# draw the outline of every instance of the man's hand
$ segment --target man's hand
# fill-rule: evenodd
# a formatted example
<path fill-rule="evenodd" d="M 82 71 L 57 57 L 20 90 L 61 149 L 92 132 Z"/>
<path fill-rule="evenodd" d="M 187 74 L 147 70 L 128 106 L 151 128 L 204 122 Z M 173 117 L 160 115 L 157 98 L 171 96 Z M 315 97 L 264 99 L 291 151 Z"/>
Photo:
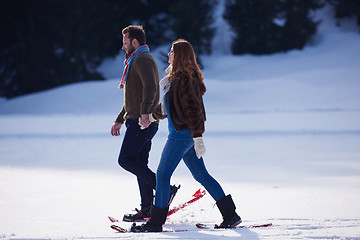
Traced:
<path fill-rule="evenodd" d="M 152 114 L 142 114 L 140 118 L 139 117 L 139 122 L 138 124 L 140 125 L 141 129 L 142 130 L 148 127 L 151 123 L 157 121 L 153 118 Z"/>
<path fill-rule="evenodd" d="M 122 123 L 116 122 L 115 122 L 111 128 L 111 135 L 114 136 L 120 136 L 120 130 L 122 126 Z"/>

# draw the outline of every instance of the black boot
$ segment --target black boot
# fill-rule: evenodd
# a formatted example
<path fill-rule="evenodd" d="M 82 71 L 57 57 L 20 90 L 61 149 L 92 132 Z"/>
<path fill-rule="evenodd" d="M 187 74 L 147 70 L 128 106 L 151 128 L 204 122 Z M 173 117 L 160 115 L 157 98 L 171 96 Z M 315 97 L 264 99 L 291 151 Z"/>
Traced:
<path fill-rule="evenodd" d="M 123 217 L 123 221 L 130 222 L 137 222 L 146 221 L 149 217 L 150 219 L 150 210 L 152 206 L 148 206 L 150 207 L 143 208 L 140 210 L 139 211 L 136 207 L 135 209 L 136 213 L 132 214 L 125 214 Z M 168 209 L 175 196 L 178 190 L 179 188 L 180 190 L 181 185 L 175 186 L 177 185 L 171 185 L 170 188 L 170 195 L 169 200 L 167 206 Z"/>
<path fill-rule="evenodd" d="M 240 217 L 235 211 L 236 208 L 231 196 L 232 195 L 227 195 L 216 203 L 223 217 L 223 221 L 220 225 L 216 225 L 216 228 L 233 228 L 235 227 L 242 222 L 242 221 Z"/>
<path fill-rule="evenodd" d="M 136 207 L 135 209 L 136 213 L 132 214 L 125 214 L 123 218 L 123 221 L 129 222 L 133 222 L 144 221 L 148 218 L 150 217 L 150 212 L 151 206 L 144 208 L 140 210 L 139 211 Z"/>
<path fill-rule="evenodd" d="M 165 222 L 167 217 L 168 209 L 169 208 L 163 208 L 165 209 L 155 207 L 153 205 L 150 211 L 150 220 L 145 224 L 141 225 L 140 232 L 162 232 L 162 226 Z"/>

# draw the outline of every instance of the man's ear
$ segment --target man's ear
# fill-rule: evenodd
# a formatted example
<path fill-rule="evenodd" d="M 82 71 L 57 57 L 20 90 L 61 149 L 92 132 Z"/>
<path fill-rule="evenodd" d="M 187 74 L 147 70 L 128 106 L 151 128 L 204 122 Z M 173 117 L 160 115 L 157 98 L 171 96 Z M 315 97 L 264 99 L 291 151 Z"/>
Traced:
<path fill-rule="evenodd" d="M 139 47 L 140 45 L 137 39 L 133 39 L 132 41 L 132 45 L 133 45 L 135 49 Z"/>

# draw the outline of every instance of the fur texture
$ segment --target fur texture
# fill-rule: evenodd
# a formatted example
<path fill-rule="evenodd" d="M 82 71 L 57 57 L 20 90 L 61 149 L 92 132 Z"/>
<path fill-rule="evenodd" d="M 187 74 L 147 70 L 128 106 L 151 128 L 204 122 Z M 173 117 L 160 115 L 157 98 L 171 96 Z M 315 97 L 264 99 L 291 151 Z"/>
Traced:
<path fill-rule="evenodd" d="M 188 127 L 193 137 L 197 137 L 202 136 L 205 130 L 204 123 L 206 119 L 206 115 L 203 101 L 202 97 L 206 90 L 205 86 L 202 80 L 200 80 L 193 76 L 189 78 L 184 75 L 180 75 L 177 79 L 172 79 L 171 86 L 169 92 L 169 109 L 171 117 L 173 124 L 177 131 L 179 131 Z M 155 110 L 153 114 L 155 118 L 160 119 L 166 118 L 167 116 L 161 114 L 161 107 L 162 106 L 158 105 Z"/>

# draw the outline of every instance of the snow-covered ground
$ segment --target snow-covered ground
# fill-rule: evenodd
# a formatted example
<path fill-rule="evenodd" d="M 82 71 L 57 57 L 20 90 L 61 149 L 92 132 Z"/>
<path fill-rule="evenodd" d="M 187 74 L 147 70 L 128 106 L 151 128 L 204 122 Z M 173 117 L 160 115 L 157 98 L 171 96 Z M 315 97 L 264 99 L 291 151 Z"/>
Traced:
<path fill-rule="evenodd" d="M 193 225 L 198 222 L 221 223 L 221 217 L 211 197 L 207 195 L 195 204 L 171 216 L 164 228 L 171 229 L 187 229 L 192 231 L 176 233 L 125 234 L 114 232 L 109 226 L 108 215 L 119 218 L 139 205 L 139 196 L 135 177 L 118 166 L 117 159 L 122 137 L 111 137 L 110 127 L 122 105 L 123 93 L 117 87 L 120 79 L 113 79 L 117 71 L 123 71 L 118 59 L 102 67 L 108 80 L 73 84 L 42 92 L 0 102 L 0 239 L 230 239 L 256 240 L 261 239 L 360 239 L 360 53 L 360 35 L 352 28 L 335 28 L 331 22 L 323 22 L 314 44 L 302 50 L 267 56 L 233 56 L 217 51 L 211 56 L 203 57 L 207 90 L 205 101 L 208 119 L 204 137 L 207 150 L 205 158 L 208 169 L 221 184 L 226 193 L 231 193 L 245 224 L 273 222 L 273 226 L 269 228 L 210 231 L 198 230 Z M 174 206 L 188 200 L 195 191 L 201 186 L 193 180 L 185 166 L 182 162 L 173 176 L 172 182 L 182 185 L 173 203 Z M 167 134 L 167 123 L 163 121 L 153 143 L 150 159 L 150 166 L 155 172 Z M 164 65 L 160 63 L 159 68 L 163 71 Z"/>

